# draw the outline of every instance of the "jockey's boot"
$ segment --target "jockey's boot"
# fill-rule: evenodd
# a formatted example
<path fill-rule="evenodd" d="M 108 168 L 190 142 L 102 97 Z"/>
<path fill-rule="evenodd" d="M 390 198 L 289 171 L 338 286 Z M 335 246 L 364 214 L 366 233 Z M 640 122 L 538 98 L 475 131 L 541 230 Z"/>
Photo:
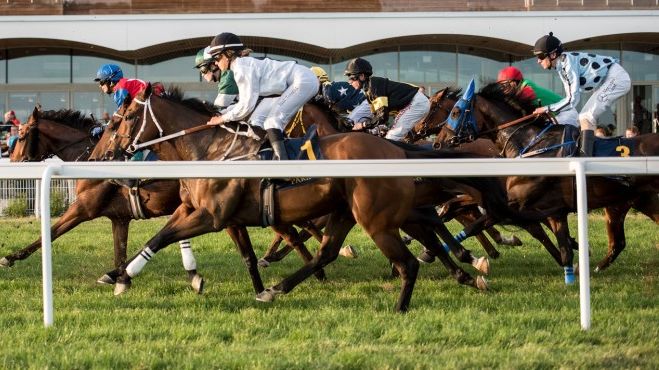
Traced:
<path fill-rule="evenodd" d="M 285 148 L 283 134 L 281 130 L 277 129 L 266 129 L 268 140 L 270 141 L 274 154 L 273 159 L 278 160 L 288 160 L 287 152 Z"/>
<path fill-rule="evenodd" d="M 594 130 L 581 130 L 581 139 L 579 156 L 584 157 L 593 157 L 594 135 Z"/>

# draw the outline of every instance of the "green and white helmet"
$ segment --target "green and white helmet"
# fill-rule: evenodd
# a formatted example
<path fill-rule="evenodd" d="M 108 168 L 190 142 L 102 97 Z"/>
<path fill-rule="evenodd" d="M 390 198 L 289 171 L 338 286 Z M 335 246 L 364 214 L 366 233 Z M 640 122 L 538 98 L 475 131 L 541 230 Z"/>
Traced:
<path fill-rule="evenodd" d="M 206 47 L 206 48 L 199 50 L 195 58 L 195 64 L 194 68 L 200 68 L 204 65 L 210 64 L 213 60 L 213 59 L 209 52 L 210 47 Z"/>

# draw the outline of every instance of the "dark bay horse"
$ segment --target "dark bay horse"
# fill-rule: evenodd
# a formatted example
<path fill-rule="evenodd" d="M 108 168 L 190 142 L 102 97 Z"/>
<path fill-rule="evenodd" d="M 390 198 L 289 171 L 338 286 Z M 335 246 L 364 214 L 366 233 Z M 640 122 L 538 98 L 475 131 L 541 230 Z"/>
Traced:
<path fill-rule="evenodd" d="M 448 178 L 434 178 L 425 186 L 417 186 L 414 178 L 323 178 L 280 190 L 277 196 L 279 207 L 277 217 L 279 225 L 289 225 L 326 214 L 330 215 L 320 248 L 313 260 L 277 285 L 259 294 L 256 299 L 272 302 L 277 294 L 287 293 L 313 273 L 334 260 L 347 234 L 357 222 L 398 270 L 402 283 L 396 310 L 407 311 L 418 270 L 418 263 L 402 241 L 398 230 L 411 219 L 422 216 L 413 212 L 420 206 L 433 205 L 446 200 L 447 196 L 443 191 L 466 193 L 480 201 L 489 214 L 495 217 L 523 222 L 529 217 L 544 217 L 536 213 L 521 214 L 512 212 L 507 207 L 502 187 L 498 182 L 485 179 Z M 151 255 L 174 241 L 210 232 L 215 232 L 232 225 L 261 226 L 260 200 L 260 181 L 256 179 L 187 179 L 181 181 L 187 193 L 165 227 L 145 245 L 143 251 Z M 162 128 L 163 135 L 180 132 L 208 121 L 209 115 L 164 97 L 152 95 L 148 86 L 126 109 L 125 116 L 106 148 L 107 157 L 112 158 L 122 156 L 140 143 L 156 139 L 161 135 L 155 126 Z M 231 123 L 174 138 L 171 143 L 180 158 L 186 160 L 211 160 L 221 158 L 227 160 L 256 159 L 263 144 L 264 133 L 260 130 Z M 382 139 L 368 134 L 353 133 L 332 135 L 318 138 L 323 158 L 339 160 L 362 159 L 400 159 L 426 157 L 441 158 L 446 154 L 440 152 L 412 153 Z M 127 265 L 117 284 L 128 284 L 141 270 L 148 261 L 139 253 Z M 432 246 L 438 256 L 444 253 L 440 246 Z"/>
<path fill-rule="evenodd" d="M 447 125 L 441 125 L 435 143 L 435 148 L 449 144 L 469 141 L 467 136 L 487 138 L 494 141 L 501 156 L 512 158 L 525 152 L 544 157 L 555 157 L 563 144 L 564 126 L 550 124 L 544 120 L 530 120 L 514 126 L 498 129 L 499 125 L 512 121 L 532 112 L 533 107 L 527 102 L 520 101 L 503 93 L 497 84 L 490 84 L 474 97 L 473 107 L 476 127 L 458 127 L 457 133 Z M 624 218 L 632 206 L 659 224 L 659 179 L 656 175 L 631 177 L 627 183 L 605 177 L 588 177 L 588 209 L 605 208 L 609 243 L 607 255 L 597 264 L 596 272 L 607 268 L 625 247 Z M 513 176 L 508 178 L 507 185 L 510 200 L 521 208 L 545 209 L 559 205 L 563 209 L 547 220 L 558 240 L 561 252 L 560 265 L 571 266 L 573 257 L 566 215 L 576 209 L 573 178 L 558 178 Z M 647 134 L 636 137 L 625 143 L 631 153 L 642 156 L 659 156 L 659 134 Z M 434 122 L 446 122 L 459 96 L 454 91 L 442 91 L 434 100 L 431 109 Z"/>
<path fill-rule="evenodd" d="M 100 217 L 106 217 L 111 220 L 114 243 L 114 257 L 115 269 L 98 279 L 98 283 L 113 284 L 118 274 L 117 268 L 125 263 L 129 224 L 133 219 L 142 218 L 146 219 L 171 214 L 180 203 L 178 181 L 154 181 L 143 183 L 137 190 L 136 199 L 140 206 L 136 209 L 130 195 L 132 190 L 109 181 L 99 180 L 79 180 L 76 184 L 76 200 L 57 221 L 51 228 L 52 241 L 56 239 L 82 223 Z M 101 123 L 78 112 L 69 110 L 49 111 L 40 111 L 36 107 L 27 122 L 20 127 L 18 140 L 10 158 L 12 162 L 40 161 L 55 155 L 65 161 L 86 161 L 96 145 L 96 140 L 89 134 L 93 128 L 101 126 Z M 193 289 L 198 293 L 202 293 L 204 281 L 202 276 L 197 273 L 195 259 L 188 240 L 182 240 L 180 244 L 183 262 Z M 40 238 L 28 246 L 0 259 L 0 266 L 7 267 L 14 265 L 15 261 L 27 258 L 41 247 Z"/>

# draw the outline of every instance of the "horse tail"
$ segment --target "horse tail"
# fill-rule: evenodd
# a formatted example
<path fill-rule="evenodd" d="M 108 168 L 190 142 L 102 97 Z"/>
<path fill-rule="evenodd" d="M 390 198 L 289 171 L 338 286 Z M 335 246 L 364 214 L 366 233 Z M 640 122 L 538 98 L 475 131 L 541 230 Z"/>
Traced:
<path fill-rule="evenodd" d="M 504 183 L 500 178 L 492 177 L 453 177 L 446 175 L 455 184 L 459 184 L 467 187 L 459 190 L 470 192 L 476 191 L 470 195 L 481 200 L 481 206 L 486 210 L 487 214 L 499 223 L 511 223 L 517 225 L 521 225 L 544 220 L 549 216 L 563 211 L 563 207 L 557 207 L 543 210 L 531 209 L 514 209 L 508 200 L 508 194 L 505 188 Z M 414 159 L 483 158 L 482 155 L 478 155 L 470 152 L 459 152 L 449 149 L 439 149 L 441 150 L 421 151 L 405 151 L 407 159 Z"/>

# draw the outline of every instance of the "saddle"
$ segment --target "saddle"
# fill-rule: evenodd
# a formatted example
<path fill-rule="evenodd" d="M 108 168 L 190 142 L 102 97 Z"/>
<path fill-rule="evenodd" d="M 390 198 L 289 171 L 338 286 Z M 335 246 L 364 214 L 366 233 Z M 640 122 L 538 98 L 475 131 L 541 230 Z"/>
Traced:
<path fill-rule="evenodd" d="M 594 142 L 593 151 L 593 157 L 622 157 L 633 156 L 636 154 L 634 149 L 633 140 L 618 136 L 619 137 L 602 138 L 596 137 Z"/>
<path fill-rule="evenodd" d="M 293 178 L 289 179 L 261 179 L 260 190 L 261 195 L 260 200 L 261 222 L 263 227 L 271 226 L 277 223 L 276 211 L 277 207 L 275 199 L 275 195 L 278 190 L 310 182 L 315 181 L 315 179 L 309 178 Z M 284 142 L 288 158 L 295 158 L 295 160 L 320 160 L 324 159 L 320 150 L 316 126 L 312 124 L 303 138 L 286 138 Z M 268 147 L 259 151 L 260 160 L 272 160 L 273 156 L 272 148 Z"/>

